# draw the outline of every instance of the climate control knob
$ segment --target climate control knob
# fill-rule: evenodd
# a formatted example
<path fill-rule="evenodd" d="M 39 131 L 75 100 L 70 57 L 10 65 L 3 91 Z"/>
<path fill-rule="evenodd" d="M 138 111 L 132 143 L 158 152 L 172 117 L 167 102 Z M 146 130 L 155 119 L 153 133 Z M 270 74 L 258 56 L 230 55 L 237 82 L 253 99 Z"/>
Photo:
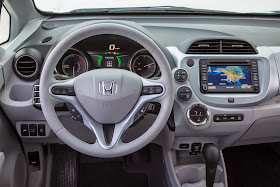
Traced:
<path fill-rule="evenodd" d="M 189 101 L 192 97 L 192 92 L 190 88 L 185 86 L 180 87 L 177 91 L 177 98 L 181 101 Z"/>
<path fill-rule="evenodd" d="M 205 125 L 208 121 L 210 116 L 210 113 L 207 107 L 201 104 L 193 104 L 187 111 L 187 118 L 192 125 L 199 126 Z"/>

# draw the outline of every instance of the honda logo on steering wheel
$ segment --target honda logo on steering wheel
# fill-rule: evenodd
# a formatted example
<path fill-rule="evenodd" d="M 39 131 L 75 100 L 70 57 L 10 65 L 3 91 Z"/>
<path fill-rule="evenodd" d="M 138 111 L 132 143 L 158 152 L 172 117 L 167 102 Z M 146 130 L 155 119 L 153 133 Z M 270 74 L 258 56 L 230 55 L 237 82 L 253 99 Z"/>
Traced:
<path fill-rule="evenodd" d="M 103 81 L 99 82 L 99 91 L 100 95 L 108 96 L 113 95 L 115 95 L 117 92 L 117 83 L 114 81 Z"/>

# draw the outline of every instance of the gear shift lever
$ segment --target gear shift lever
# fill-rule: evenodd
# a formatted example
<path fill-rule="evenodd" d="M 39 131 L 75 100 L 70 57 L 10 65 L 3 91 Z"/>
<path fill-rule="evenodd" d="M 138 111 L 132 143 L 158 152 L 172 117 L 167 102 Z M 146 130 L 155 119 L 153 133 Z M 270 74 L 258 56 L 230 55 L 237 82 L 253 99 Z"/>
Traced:
<path fill-rule="evenodd" d="M 209 187 L 213 187 L 215 179 L 216 171 L 220 155 L 218 147 L 213 144 L 205 144 L 203 148 L 203 153 L 206 163 L 206 186 Z"/>

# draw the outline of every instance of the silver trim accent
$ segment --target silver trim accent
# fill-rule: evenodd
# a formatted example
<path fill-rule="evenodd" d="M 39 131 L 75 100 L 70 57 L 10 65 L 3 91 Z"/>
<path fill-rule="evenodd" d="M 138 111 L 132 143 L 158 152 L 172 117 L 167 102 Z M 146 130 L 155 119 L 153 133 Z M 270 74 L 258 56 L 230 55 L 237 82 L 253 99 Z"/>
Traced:
<path fill-rule="evenodd" d="M 189 109 L 188 107 L 187 113 L 186 113 L 188 121 L 193 125 L 196 126 L 202 126 L 206 124 L 210 118 L 210 113 L 207 107 L 202 104 L 193 104 Z M 203 108 L 206 112 L 206 117 L 202 122 L 198 123 L 195 122 L 191 120 L 190 111 L 196 106 L 198 106 Z"/>

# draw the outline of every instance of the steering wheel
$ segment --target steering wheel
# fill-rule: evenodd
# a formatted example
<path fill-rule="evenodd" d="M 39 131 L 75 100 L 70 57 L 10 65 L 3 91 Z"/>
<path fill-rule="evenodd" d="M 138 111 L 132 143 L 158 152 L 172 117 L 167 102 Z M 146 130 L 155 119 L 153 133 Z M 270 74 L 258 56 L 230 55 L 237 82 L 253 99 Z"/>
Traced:
<path fill-rule="evenodd" d="M 84 25 L 75 29 L 69 33 L 54 45 L 46 60 L 42 70 L 40 81 L 40 89 L 41 105 L 43 113 L 49 125 L 55 134 L 66 144 L 77 151 L 91 156 L 107 158 L 127 155 L 136 151 L 142 148 L 152 141 L 161 131 L 166 124 L 171 112 L 174 100 L 173 85 L 173 80 L 170 66 L 166 57 L 154 40 L 145 33 L 131 26 L 114 22 L 101 22 Z M 99 69 L 86 72 L 79 76 L 69 80 L 60 81 L 54 79 L 53 72 L 57 63 L 63 54 L 71 47 L 75 44 L 84 39 L 101 34 L 112 34 L 122 36 L 135 41 L 149 51 L 156 61 L 161 71 L 161 76 L 158 80 L 145 79 L 130 71 L 118 69 Z M 94 134 L 97 140 L 92 144 L 87 143 L 73 136 L 62 124 L 58 118 L 55 111 L 54 106 L 62 102 L 67 102 L 72 104 L 79 112 L 83 119 L 84 125 L 88 127 Z M 157 102 L 161 104 L 161 109 L 156 119 L 153 124 L 144 134 L 132 141 L 124 144 L 121 140 L 122 134 L 133 124 L 138 114 L 141 110 L 148 102 Z M 110 126 L 114 130 L 110 138 L 104 128 L 106 126 Z M 143 92 L 143 90 L 151 90 L 151 93 Z"/>

